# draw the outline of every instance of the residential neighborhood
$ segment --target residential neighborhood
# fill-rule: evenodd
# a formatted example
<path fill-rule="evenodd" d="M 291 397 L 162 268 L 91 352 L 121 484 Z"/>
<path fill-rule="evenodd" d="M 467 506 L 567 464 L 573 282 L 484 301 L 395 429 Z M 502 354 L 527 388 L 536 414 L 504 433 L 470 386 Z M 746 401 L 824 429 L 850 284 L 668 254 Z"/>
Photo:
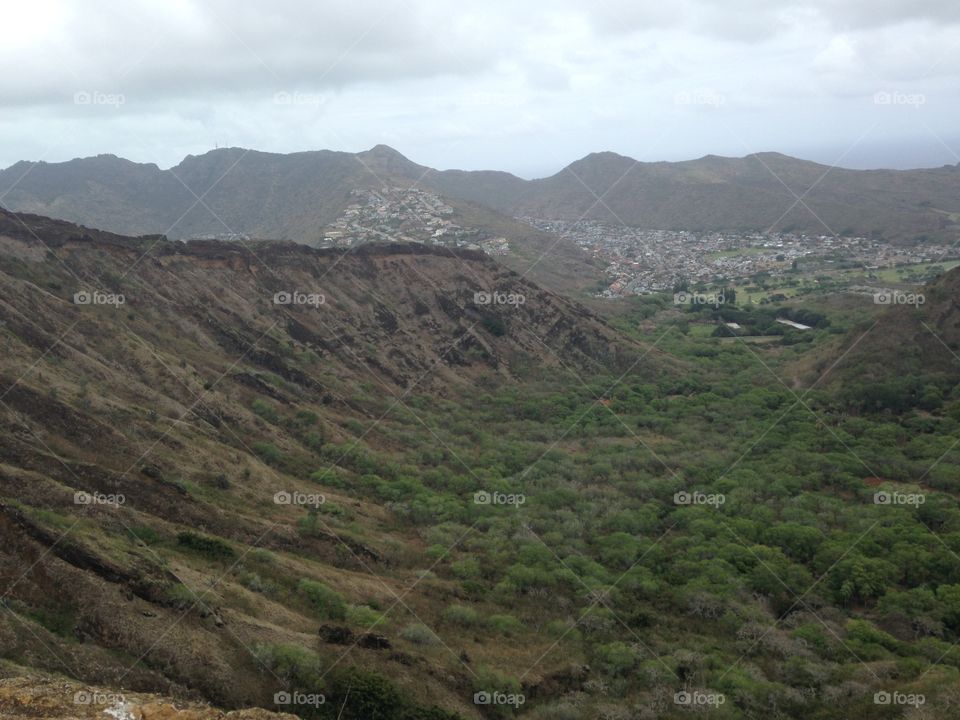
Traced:
<path fill-rule="evenodd" d="M 509 251 L 509 241 L 502 237 L 490 237 L 481 229 L 464 227 L 455 222 L 455 210 L 437 194 L 416 188 L 384 187 L 377 189 L 356 189 L 351 192 L 352 203 L 348 205 L 342 216 L 324 230 L 321 247 L 350 247 L 367 242 L 418 242 L 434 245 L 480 250 L 490 255 L 506 255 Z"/>
<path fill-rule="evenodd" d="M 904 248 L 873 238 L 772 232 L 768 233 L 706 232 L 683 230 L 653 230 L 588 220 L 573 222 L 526 217 L 519 219 L 539 229 L 571 239 L 588 252 L 604 267 L 610 283 L 600 294 L 607 297 L 668 291 L 679 283 L 700 283 L 711 284 L 748 278 L 763 272 L 774 278 L 796 270 L 799 265 L 807 275 L 843 268 L 862 268 L 867 271 L 910 264 L 936 262 L 953 255 L 950 247 L 927 243 L 915 248 Z"/>

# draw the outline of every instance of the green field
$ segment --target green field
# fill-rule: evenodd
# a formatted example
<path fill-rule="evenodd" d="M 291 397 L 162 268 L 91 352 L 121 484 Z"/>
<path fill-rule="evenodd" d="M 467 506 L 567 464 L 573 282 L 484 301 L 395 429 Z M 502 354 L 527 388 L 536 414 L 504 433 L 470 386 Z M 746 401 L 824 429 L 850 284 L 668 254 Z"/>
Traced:
<path fill-rule="evenodd" d="M 928 279 L 927 274 L 933 267 L 940 267 L 945 272 L 960 265 L 960 260 L 951 260 L 943 262 L 920 263 L 867 271 L 860 269 L 849 269 L 827 270 L 815 273 L 819 277 L 829 277 L 832 283 L 822 284 L 809 275 L 799 277 L 801 285 L 772 284 L 776 279 L 772 278 L 767 288 L 759 291 L 748 292 L 747 287 L 755 287 L 753 283 L 746 281 L 740 281 L 735 284 L 738 305 L 755 304 L 775 294 L 781 294 L 789 298 L 817 291 L 842 292 L 846 287 L 878 285 L 883 283 L 897 285 L 923 285 Z"/>

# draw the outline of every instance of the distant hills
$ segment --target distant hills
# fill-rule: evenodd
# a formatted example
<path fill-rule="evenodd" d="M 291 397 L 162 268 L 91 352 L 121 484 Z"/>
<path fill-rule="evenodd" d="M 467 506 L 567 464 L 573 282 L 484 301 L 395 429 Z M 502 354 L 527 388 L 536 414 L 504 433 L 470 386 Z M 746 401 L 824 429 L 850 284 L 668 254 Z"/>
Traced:
<path fill-rule="evenodd" d="M 13 210 L 40 213 L 127 234 L 164 233 L 177 238 L 232 231 L 258 237 L 311 242 L 319 239 L 323 226 L 337 218 L 350 201 L 350 190 L 387 184 L 416 185 L 439 192 L 450 200 L 473 203 L 511 217 L 524 215 L 570 220 L 583 217 L 659 229 L 752 231 L 793 230 L 816 234 L 875 235 L 906 242 L 956 238 L 960 227 L 960 166 L 912 170 L 854 170 L 835 168 L 774 153 L 759 153 L 740 158 L 709 156 L 685 162 L 640 162 L 612 152 L 591 153 L 550 177 L 528 181 L 504 172 L 437 170 L 412 162 L 394 149 L 381 145 L 357 154 L 322 150 L 283 155 L 236 148 L 219 149 L 187 158 L 169 171 L 107 155 L 55 163 L 20 162 L 0 172 L 1 203 Z"/>
<path fill-rule="evenodd" d="M 505 206 L 496 197 L 468 196 L 512 214 L 571 219 L 589 217 L 657 229 L 765 231 L 769 229 L 831 235 L 878 235 L 893 239 L 912 241 L 923 235 L 956 238 L 960 227 L 956 214 L 960 209 L 960 165 L 928 170 L 854 170 L 835 168 L 774 153 L 761 153 L 735 159 L 713 156 L 682 162 L 641 163 L 614 153 L 593 153 L 547 179 L 530 181 Z"/>
<path fill-rule="evenodd" d="M 322 150 L 284 155 L 232 148 L 215 150 L 200 156 L 188 156 L 178 165 L 165 171 L 153 164 L 135 163 L 109 154 L 60 163 L 20 162 L 0 172 L 0 205 L 12 210 L 39 214 L 125 235 L 164 234 L 171 238 L 240 234 L 255 238 L 289 240 L 310 244 L 322 239 L 325 227 L 339 217 L 354 199 L 350 191 L 387 185 L 409 186 L 421 179 L 423 187 L 433 187 L 427 180 L 437 172 L 415 164 L 387 146 L 380 146 L 358 154 Z M 537 230 L 483 205 L 455 199 L 465 193 L 449 199 L 456 209 L 458 221 L 511 240 L 512 254 L 501 259 L 507 266 L 551 288 L 574 291 L 596 283 L 602 276 L 589 255 L 570 241 Z"/>

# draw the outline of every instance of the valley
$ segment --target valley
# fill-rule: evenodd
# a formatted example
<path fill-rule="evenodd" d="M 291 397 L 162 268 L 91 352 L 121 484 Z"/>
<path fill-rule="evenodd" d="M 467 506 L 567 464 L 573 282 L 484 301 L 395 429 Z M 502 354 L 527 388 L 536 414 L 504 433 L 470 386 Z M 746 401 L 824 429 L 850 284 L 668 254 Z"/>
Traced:
<path fill-rule="evenodd" d="M 935 1 L 586 2 L 207 0 L 5 2 L 0 96 L 0 720 L 957 720 L 960 716 L 960 101 L 960 3 Z"/>
<path fill-rule="evenodd" d="M 839 292 L 745 307 L 678 306 L 669 292 L 618 298 L 605 319 L 473 250 L 396 242 L 317 250 L 293 243 L 128 238 L 34 215 L 0 214 L 3 410 L 0 647 L 7 676 L 65 676 L 106 693 L 155 693 L 232 708 L 258 707 L 306 718 L 681 718 L 696 708 L 717 717 L 750 718 L 778 712 L 823 718 L 873 716 L 878 697 L 905 697 L 931 717 L 949 718 L 957 701 L 960 564 L 956 271 L 940 276 L 922 307 L 889 307 Z M 759 345 L 726 328 L 731 321 L 770 338 Z M 811 329 L 795 330 L 775 319 L 794 318 Z"/>
<path fill-rule="evenodd" d="M 960 129 L 960 4 L 936 1 L 596 2 L 138 0 L 119 2 L 46 1 L 3 4 L 0 146 L 0 720 L 957 720 L 960 716 Z"/>

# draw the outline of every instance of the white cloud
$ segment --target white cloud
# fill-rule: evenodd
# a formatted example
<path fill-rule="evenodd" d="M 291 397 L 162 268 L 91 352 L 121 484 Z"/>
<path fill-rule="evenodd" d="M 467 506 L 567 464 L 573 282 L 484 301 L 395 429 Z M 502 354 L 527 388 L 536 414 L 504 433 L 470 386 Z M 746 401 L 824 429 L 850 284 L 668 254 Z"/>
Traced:
<path fill-rule="evenodd" d="M 221 143 L 281 152 L 328 147 L 356 150 L 386 141 L 420 162 L 447 167 L 499 167 L 529 174 L 553 171 L 587 151 L 607 149 L 655 160 L 770 149 L 787 152 L 852 143 L 867 127 L 904 136 L 929 137 L 928 127 L 945 137 L 951 136 L 958 105 L 960 4 L 898 0 L 678 0 L 672 4 L 611 0 L 589 5 L 571 0 L 516 2 L 505 0 L 353 0 L 349 3 L 233 0 L 136 0 L 92 6 L 80 0 L 5 2 L 5 18 L 17 28 L 0 47 L 0 64 L 19 71 L 0 74 L 0 165 L 44 156 L 55 160 L 107 151 L 166 166 Z M 922 93 L 929 101 L 910 117 L 867 102 L 880 89 Z M 77 92 L 123 97 L 123 103 L 74 104 Z M 698 98 L 703 102 L 677 102 L 677 97 Z M 279 92 L 291 101 L 275 102 Z"/>

